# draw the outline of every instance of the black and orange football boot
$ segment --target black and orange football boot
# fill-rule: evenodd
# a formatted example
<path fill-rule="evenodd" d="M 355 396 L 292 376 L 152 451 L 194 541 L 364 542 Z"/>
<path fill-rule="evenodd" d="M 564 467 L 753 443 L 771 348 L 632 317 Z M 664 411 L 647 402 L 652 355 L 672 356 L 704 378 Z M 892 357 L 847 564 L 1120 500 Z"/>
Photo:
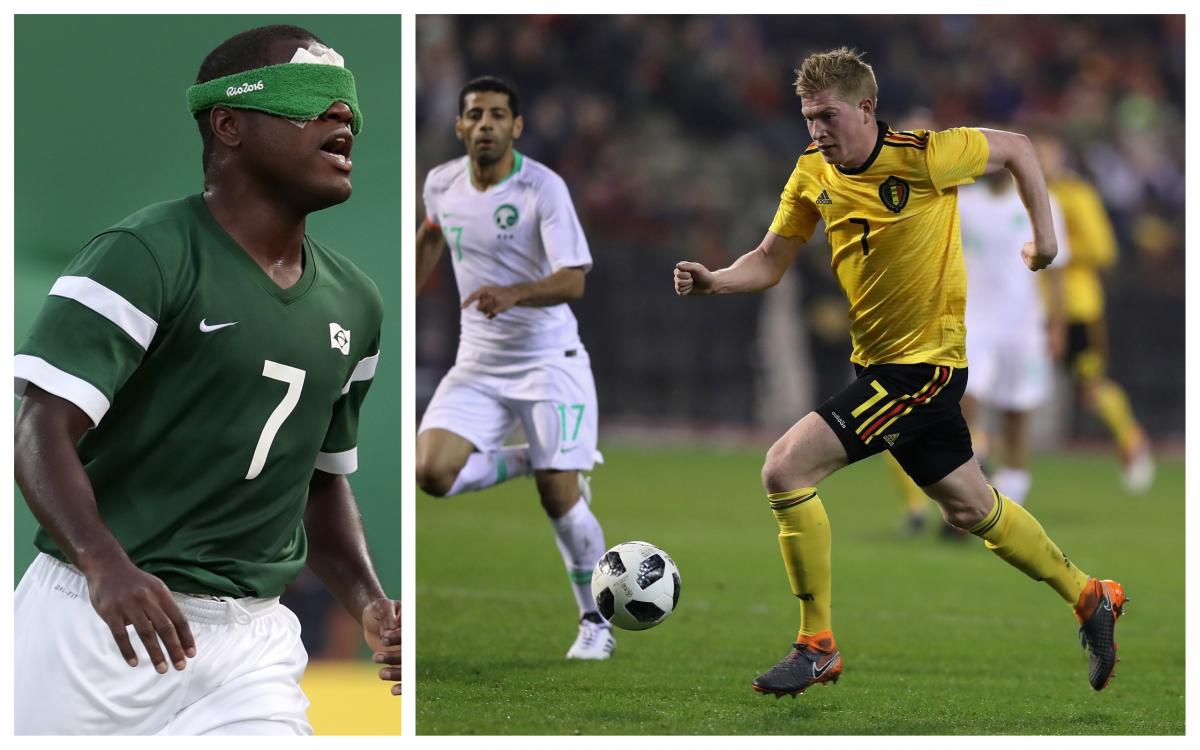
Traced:
<path fill-rule="evenodd" d="M 773 694 L 778 698 L 784 695 L 798 696 L 812 685 L 835 682 L 839 679 L 843 669 L 842 660 L 831 631 L 826 630 L 810 636 L 799 635 L 789 654 L 776 665 L 753 681 L 752 687 L 760 693 Z"/>
<path fill-rule="evenodd" d="M 1117 644 L 1114 639 L 1116 622 L 1123 612 L 1123 608 L 1128 600 L 1120 583 L 1090 577 L 1074 608 L 1075 615 L 1081 626 L 1079 630 L 1081 644 L 1089 653 L 1089 681 L 1094 690 L 1100 691 L 1107 685 L 1114 673 L 1115 664 L 1119 661 L 1117 654 Z"/>

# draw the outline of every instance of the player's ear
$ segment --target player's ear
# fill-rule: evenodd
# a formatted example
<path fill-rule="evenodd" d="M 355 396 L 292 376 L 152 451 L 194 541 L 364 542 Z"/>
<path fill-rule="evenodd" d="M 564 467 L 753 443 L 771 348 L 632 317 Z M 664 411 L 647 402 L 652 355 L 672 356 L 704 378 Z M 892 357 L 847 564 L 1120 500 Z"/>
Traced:
<path fill-rule="evenodd" d="M 461 116 L 456 118 L 455 123 L 455 133 L 458 140 L 463 141 L 464 139 L 464 128 Z"/>
<path fill-rule="evenodd" d="M 875 101 L 869 98 L 863 98 L 859 104 L 859 109 L 863 111 L 866 119 L 869 122 L 873 122 L 875 118 Z"/>
<path fill-rule="evenodd" d="M 523 116 L 518 115 L 514 118 L 513 131 L 513 139 L 515 140 L 519 138 L 523 130 Z"/>
<path fill-rule="evenodd" d="M 239 119 L 236 111 L 227 107 L 213 106 L 209 113 L 209 121 L 210 127 L 215 137 L 226 146 L 233 147 L 240 145 L 242 137 Z"/>

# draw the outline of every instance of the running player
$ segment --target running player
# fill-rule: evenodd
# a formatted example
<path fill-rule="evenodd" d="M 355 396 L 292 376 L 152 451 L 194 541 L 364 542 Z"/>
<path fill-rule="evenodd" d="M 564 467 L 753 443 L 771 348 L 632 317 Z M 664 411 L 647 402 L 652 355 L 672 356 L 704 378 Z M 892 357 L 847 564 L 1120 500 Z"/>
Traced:
<path fill-rule="evenodd" d="M 1155 467 L 1147 437 L 1134 415 L 1125 392 L 1106 372 L 1108 342 L 1104 316 L 1104 294 L 1099 273 L 1115 264 L 1117 250 L 1116 239 L 1100 196 L 1092 185 L 1067 168 L 1065 147 L 1057 135 L 1046 131 L 1037 138 L 1038 153 L 1046 173 L 1049 189 L 1061 205 L 1067 235 L 1072 243 L 1073 255 L 1064 270 L 1064 295 L 1068 328 L 1066 362 L 1086 408 L 1098 417 L 1113 435 L 1122 464 L 1124 485 L 1129 492 L 1139 494 L 1147 491 L 1153 482 Z"/>
<path fill-rule="evenodd" d="M 920 487 L 940 505 L 947 521 L 982 538 L 989 549 L 1033 579 L 1047 582 L 1074 610 L 1090 659 L 1089 681 L 1097 691 L 1108 683 L 1117 657 L 1112 631 L 1126 599 L 1120 584 L 1090 578 L 1069 561 L 1026 510 L 987 485 L 972 454 L 970 437 L 959 407 L 966 378 L 964 317 L 966 289 L 956 207 L 957 187 L 1004 168 L 1013 174 L 1032 223 L 1034 239 L 1019 250 L 1024 263 L 1035 272 L 1052 263 L 1057 250 L 1046 188 L 1030 140 L 1015 133 L 971 128 L 897 133 L 875 119 L 877 88 L 872 69 L 851 49 L 809 55 L 797 72 L 796 88 L 813 142 L 799 158 L 769 230 L 759 246 L 716 273 L 688 260 L 677 264 L 674 274 L 677 295 L 700 295 L 757 292 L 777 283 L 821 219 L 831 242 L 833 269 L 849 298 L 854 364 L 859 378 L 794 425 L 768 452 L 761 474 L 779 529 L 779 543 L 793 592 L 800 602 L 800 632 L 787 657 L 752 683 L 759 692 L 796 695 L 812 685 L 838 679 L 843 663 L 831 628 L 831 530 L 816 484 L 843 466 L 888 449 Z"/>
<path fill-rule="evenodd" d="M 597 459 L 597 399 L 587 354 L 579 338 L 576 320 L 566 302 L 582 297 L 585 277 L 593 262 L 564 181 L 550 169 L 512 148 L 524 127 L 517 92 L 500 78 L 484 77 L 469 82 L 460 93 L 456 132 L 468 154 L 430 170 L 423 191 L 427 217 L 417 233 L 417 286 L 420 290 L 448 245 L 461 298 L 461 339 L 455 365 L 441 382 L 422 419 L 416 445 L 416 482 L 428 493 L 440 498 L 483 489 L 507 480 L 533 474 L 543 508 L 550 518 L 580 612 L 578 636 L 566 655 L 570 659 L 607 659 L 616 645 L 609 625 L 597 612 L 590 585 L 592 569 L 605 550 L 603 532 L 589 505 L 590 494 L 582 471 L 590 471 Z M 528 443 L 508 446 L 503 443 L 519 424 Z"/>
<path fill-rule="evenodd" d="M 1025 208 L 1007 171 L 988 175 L 981 185 L 960 189 L 958 205 L 967 275 L 966 343 L 971 372 L 962 403 L 977 457 L 986 454 L 991 458 L 990 482 L 1000 493 L 1023 505 L 1033 482 L 1029 469 L 1029 422 L 1032 411 L 1046 400 L 1052 388 L 1052 355 L 1060 356 L 1065 345 L 1061 269 L 1069 260 L 1069 248 L 1054 197 L 1049 197 L 1059 251 L 1053 266 L 1045 270 L 1050 291 L 1046 304 L 1036 278 L 1020 263 L 1015 251 L 1034 235 Z M 999 440 L 992 440 L 985 429 L 982 409 L 994 410 L 1000 418 Z"/>
<path fill-rule="evenodd" d="M 352 144 L 362 124 L 352 77 L 337 53 L 301 27 L 269 26 L 237 34 L 210 52 L 187 96 L 203 140 L 204 193 L 146 207 L 89 240 L 54 285 L 16 360 L 15 476 L 40 526 L 35 542 L 40 552 L 15 591 L 15 722 L 19 734 L 311 734 L 300 679 L 307 661 L 296 618 L 277 598 L 306 563 L 358 621 L 388 680 L 399 681 L 399 602 L 387 599 L 368 555 L 358 510 L 345 475 L 355 470 L 358 415 L 377 363 L 382 303 L 375 285 L 352 263 L 305 234 L 306 215 L 349 199 Z"/>

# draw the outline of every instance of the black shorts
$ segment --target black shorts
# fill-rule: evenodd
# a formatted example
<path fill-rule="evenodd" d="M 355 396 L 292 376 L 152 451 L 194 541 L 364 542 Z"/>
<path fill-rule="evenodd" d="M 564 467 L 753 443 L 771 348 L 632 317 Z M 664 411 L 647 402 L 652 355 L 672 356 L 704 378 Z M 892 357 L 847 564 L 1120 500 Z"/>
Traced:
<path fill-rule="evenodd" d="M 971 437 L 959 405 L 967 380 L 967 369 L 923 364 L 884 364 L 863 368 L 856 365 L 857 380 L 819 406 L 817 412 L 834 430 L 848 454 L 850 464 L 888 449 L 910 477 L 921 487 L 935 483 L 972 458 Z"/>
<path fill-rule="evenodd" d="M 1074 377 L 1081 379 L 1089 379 L 1103 374 L 1105 370 L 1105 356 L 1103 351 L 1098 345 L 1093 325 L 1089 323 L 1073 322 L 1067 325 L 1066 359 L 1068 368 Z"/>

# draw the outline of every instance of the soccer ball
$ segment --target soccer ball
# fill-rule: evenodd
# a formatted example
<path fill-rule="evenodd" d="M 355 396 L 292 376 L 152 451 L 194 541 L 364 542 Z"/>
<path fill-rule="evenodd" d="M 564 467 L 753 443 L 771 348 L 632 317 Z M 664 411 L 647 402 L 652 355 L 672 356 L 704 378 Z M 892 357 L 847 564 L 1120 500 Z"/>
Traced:
<path fill-rule="evenodd" d="M 601 557 L 594 569 L 592 579 L 592 593 L 600 614 L 613 625 L 629 630 L 644 630 L 659 624 L 672 613 L 678 602 L 680 591 L 680 577 L 677 567 L 669 555 L 653 545 L 638 540 L 615 545 Z"/>

